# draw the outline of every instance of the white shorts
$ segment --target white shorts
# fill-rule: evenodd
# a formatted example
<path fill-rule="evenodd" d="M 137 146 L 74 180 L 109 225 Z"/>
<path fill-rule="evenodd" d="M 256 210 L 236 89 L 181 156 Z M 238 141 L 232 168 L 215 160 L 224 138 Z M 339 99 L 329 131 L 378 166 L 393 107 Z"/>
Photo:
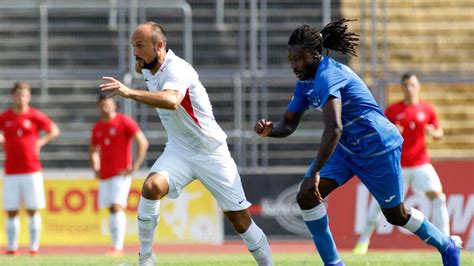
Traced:
<path fill-rule="evenodd" d="M 410 186 L 413 192 L 413 193 L 425 195 L 426 192 L 435 191 L 442 191 L 442 188 L 440 180 L 435 170 L 431 164 L 427 163 L 419 166 L 411 167 L 402 167 L 402 175 L 405 181 L 405 189 L 408 189 Z"/>
<path fill-rule="evenodd" d="M 45 208 L 45 196 L 43 178 L 42 172 L 35 172 L 33 173 L 23 174 L 5 175 L 3 189 L 3 208 L 7 211 L 12 211 L 19 210 L 22 202 L 24 207 L 28 210 L 36 210 Z"/>
<path fill-rule="evenodd" d="M 98 202 L 99 200 L 99 208 L 108 208 L 112 206 L 110 205 L 116 204 L 126 208 L 127 206 L 128 197 L 131 186 L 131 176 L 122 176 L 118 175 L 120 176 L 115 176 L 105 180 L 100 180 Z"/>
<path fill-rule="evenodd" d="M 180 194 L 186 185 L 196 179 L 200 180 L 203 185 L 209 190 L 216 200 L 218 205 L 225 211 L 237 211 L 247 209 L 251 204 L 246 199 L 236 165 L 228 150 L 227 145 L 223 144 L 213 152 L 204 154 L 198 151 L 194 153 L 185 152 L 173 146 L 167 145 L 164 151 L 151 168 L 149 173 L 155 173 L 159 172 L 168 178 L 169 190 L 167 197 L 172 198 L 177 198 Z"/>

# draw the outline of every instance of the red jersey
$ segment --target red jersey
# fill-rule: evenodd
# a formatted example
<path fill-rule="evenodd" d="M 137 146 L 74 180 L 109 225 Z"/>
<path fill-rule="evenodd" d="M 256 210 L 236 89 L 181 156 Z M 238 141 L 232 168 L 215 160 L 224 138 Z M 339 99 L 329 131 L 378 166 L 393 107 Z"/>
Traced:
<path fill-rule="evenodd" d="M 387 109 L 385 113 L 389 120 L 400 128 L 401 126 L 401 132 L 404 142 L 402 147 L 401 162 L 402 167 L 411 167 L 421 165 L 426 163 L 430 163 L 430 159 L 426 149 L 426 134 L 425 125 L 432 125 L 437 129 L 439 126 L 439 122 L 435 112 L 433 106 L 427 102 L 421 101 L 417 104 L 411 105 L 407 105 L 403 101 L 390 105 Z"/>
<path fill-rule="evenodd" d="M 41 170 L 41 164 L 39 158 L 39 154 L 36 154 L 36 144 L 39 138 L 39 134 L 40 130 L 49 132 L 51 128 L 52 122 L 45 114 L 34 108 L 30 107 L 25 113 L 16 113 L 10 108 L 1 114 L 0 115 L 0 131 L 2 131 L 5 139 L 4 144 L 4 150 L 6 155 L 5 164 L 5 174 L 23 174 L 36 172 Z"/>
<path fill-rule="evenodd" d="M 96 122 L 92 130 L 91 143 L 93 145 L 98 145 L 100 149 L 100 179 L 107 179 L 118 175 L 121 171 L 129 169 L 132 164 L 131 146 L 133 138 L 140 129 L 133 119 L 123 114 L 117 113 L 115 117 L 107 121 L 103 120 Z"/>

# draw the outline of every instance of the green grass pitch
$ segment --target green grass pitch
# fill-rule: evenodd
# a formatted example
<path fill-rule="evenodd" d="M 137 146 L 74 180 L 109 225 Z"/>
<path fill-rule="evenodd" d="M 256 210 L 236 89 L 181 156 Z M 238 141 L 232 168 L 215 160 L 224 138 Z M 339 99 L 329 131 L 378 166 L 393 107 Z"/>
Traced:
<path fill-rule="evenodd" d="M 425 266 L 441 265 L 441 259 L 438 253 L 431 252 L 375 251 L 363 256 L 356 256 L 346 252 L 342 252 L 342 256 L 346 265 L 355 266 L 397 266 L 410 265 Z M 94 255 L 40 255 L 36 257 L 31 257 L 25 255 L 16 257 L 0 256 L 0 265 L 105 265 L 128 266 L 137 265 L 137 257 L 129 255 L 118 258 Z M 200 255 L 180 253 L 178 254 L 164 254 L 158 256 L 158 265 L 187 265 L 206 266 L 210 265 L 215 266 L 236 266 L 255 265 L 255 263 L 249 254 L 226 254 L 222 255 L 214 254 L 206 254 Z M 275 265 L 309 265 L 323 265 L 317 254 L 274 254 Z M 469 252 L 463 251 L 461 265 L 474 265 L 474 252 Z"/>

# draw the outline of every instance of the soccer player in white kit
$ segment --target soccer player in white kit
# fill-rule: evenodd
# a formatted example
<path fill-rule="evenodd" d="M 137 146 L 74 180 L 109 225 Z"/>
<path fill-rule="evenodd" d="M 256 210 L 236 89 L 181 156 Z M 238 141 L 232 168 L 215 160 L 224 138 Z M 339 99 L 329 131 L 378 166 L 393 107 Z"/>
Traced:
<path fill-rule="evenodd" d="M 12 106 L 0 115 L 0 132 L 4 135 L 0 140 L 3 144 L 6 157 L 3 193 L 3 208 L 7 214 L 6 230 L 7 234 L 7 249 L 6 254 L 13 255 L 18 255 L 18 239 L 20 224 L 18 213 L 21 205 L 25 208 L 29 218 L 29 232 L 30 240 L 29 251 L 30 255 L 38 255 L 41 227 L 41 217 L 38 210 L 45 207 L 45 195 L 44 191 L 42 169 L 39 156 L 41 149 L 60 134 L 60 128 L 43 113 L 29 105 L 31 98 L 31 85 L 26 82 L 17 82 L 11 90 Z M 41 138 L 39 134 L 41 130 L 47 132 Z"/>
<path fill-rule="evenodd" d="M 429 103 L 420 99 L 420 84 L 418 79 L 414 73 L 407 73 L 402 76 L 401 83 L 404 95 L 404 99 L 389 106 L 385 112 L 388 119 L 398 127 L 404 139 L 401 157 L 402 175 L 404 179 L 405 187 L 405 193 L 410 186 L 414 194 L 423 197 L 427 197 L 432 203 L 432 223 L 443 233 L 449 236 L 450 232 L 449 223 L 449 216 L 446 204 L 446 197 L 443 191 L 440 180 L 432 164 L 426 149 L 426 135 L 436 140 L 440 139 L 443 135 L 443 130 L 439 122 L 433 106 Z M 381 211 L 376 201 L 372 201 L 369 208 L 366 223 L 358 240 L 353 250 L 353 254 L 362 255 L 367 253 L 371 236 L 381 216 Z"/>
<path fill-rule="evenodd" d="M 208 95 L 197 74 L 191 65 L 166 48 L 166 37 L 164 29 L 158 24 L 153 22 L 147 22 L 138 26 L 132 37 L 132 44 L 137 61 L 136 70 L 144 76 L 148 91 L 130 89 L 112 77 L 103 77 L 107 82 L 101 85 L 102 90 L 111 92 L 111 96 L 118 95 L 155 107 L 168 134 L 168 140 L 165 150 L 152 167 L 142 187 L 142 194 L 138 208 L 138 223 L 140 246 L 139 265 L 154 265 L 156 259 L 152 252 L 153 236 L 160 217 L 160 199 L 166 196 L 173 198 L 178 197 L 184 187 L 195 179 L 199 180 L 212 194 L 237 232 L 240 236 L 259 265 L 273 265 L 271 251 L 265 234 L 252 220 L 248 209 L 251 204 L 246 199 L 236 165 L 229 152 L 226 141 L 226 135 L 216 122 L 212 112 L 212 108 Z"/>

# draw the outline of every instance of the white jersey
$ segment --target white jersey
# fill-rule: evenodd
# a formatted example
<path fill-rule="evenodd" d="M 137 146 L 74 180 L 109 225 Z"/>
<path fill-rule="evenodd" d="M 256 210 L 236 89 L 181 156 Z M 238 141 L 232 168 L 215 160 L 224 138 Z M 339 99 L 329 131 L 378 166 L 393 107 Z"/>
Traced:
<path fill-rule="evenodd" d="M 142 70 L 143 75 L 149 91 L 154 92 L 164 90 L 176 90 L 181 92 L 185 96 L 177 110 L 172 110 L 156 108 L 161 121 L 167 132 L 168 140 L 167 145 L 172 145 L 190 151 L 212 151 L 218 147 L 225 143 L 227 136 L 217 123 L 214 118 L 210 101 L 206 90 L 200 81 L 197 73 L 189 63 L 177 56 L 170 50 L 168 50 L 164 61 L 159 70 L 154 75 L 147 69 Z"/>

